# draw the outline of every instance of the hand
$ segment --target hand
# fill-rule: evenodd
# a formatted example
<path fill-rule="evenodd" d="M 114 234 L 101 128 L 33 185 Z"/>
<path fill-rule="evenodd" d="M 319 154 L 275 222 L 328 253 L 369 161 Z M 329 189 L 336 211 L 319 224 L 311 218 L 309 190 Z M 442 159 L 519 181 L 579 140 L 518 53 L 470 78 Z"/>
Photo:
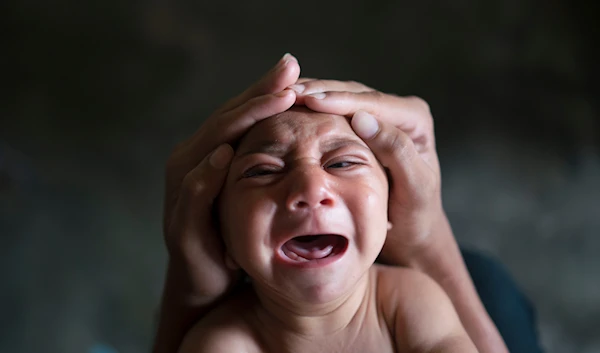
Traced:
<path fill-rule="evenodd" d="M 400 97 L 379 92 L 360 83 L 323 80 L 300 79 L 297 83 L 291 86 L 297 93 L 296 104 L 303 104 L 314 111 L 343 115 L 352 118 L 351 124 L 356 133 L 365 141 L 388 172 L 390 179 L 389 220 L 391 225 L 381 256 L 382 261 L 394 263 L 406 263 L 408 258 L 435 241 L 434 227 L 437 223 L 445 220 L 441 199 L 441 181 L 439 164 L 436 151 L 432 116 L 426 102 L 416 97 Z"/>
<path fill-rule="evenodd" d="M 433 121 L 428 105 L 422 99 L 414 97 L 402 97 L 381 93 L 359 83 L 303 79 L 289 87 L 300 92 L 296 102 L 316 111 L 342 115 L 352 118 L 351 124 L 356 133 L 366 142 L 380 161 L 388 170 L 390 181 L 389 219 L 392 223 L 380 259 L 392 265 L 404 265 L 424 272 L 440 284 L 452 301 L 467 332 L 480 351 L 507 353 L 507 348 L 480 300 L 468 272 L 442 206 L 440 169 L 436 151 Z"/>
<path fill-rule="evenodd" d="M 296 59 L 290 55 L 285 55 L 277 65 L 260 80 L 237 97 L 229 101 L 206 120 L 193 136 L 176 147 L 167 161 L 164 213 L 164 235 L 170 258 L 170 266 L 175 266 L 179 278 L 183 278 L 190 294 L 207 297 L 216 297 L 224 293 L 235 280 L 236 271 L 226 268 L 223 243 L 213 224 L 212 205 L 220 190 L 227 174 L 227 167 L 233 155 L 233 151 L 230 144 L 243 135 L 252 125 L 261 120 L 284 111 L 293 105 L 295 98 L 294 91 L 284 89 L 298 79 L 300 68 Z"/>

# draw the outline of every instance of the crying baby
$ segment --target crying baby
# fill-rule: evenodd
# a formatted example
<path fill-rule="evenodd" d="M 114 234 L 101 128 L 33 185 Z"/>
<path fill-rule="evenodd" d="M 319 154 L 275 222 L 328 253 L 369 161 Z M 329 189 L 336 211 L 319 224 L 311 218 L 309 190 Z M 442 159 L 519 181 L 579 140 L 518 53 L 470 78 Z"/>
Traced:
<path fill-rule="evenodd" d="M 228 263 L 245 271 L 251 280 L 244 288 L 222 302 L 189 331 L 179 351 L 185 353 L 216 352 L 272 353 L 297 352 L 350 352 L 365 353 L 404 352 L 476 352 L 447 296 L 435 282 L 422 273 L 410 269 L 374 264 L 384 244 L 388 228 L 388 181 L 385 171 L 365 142 L 356 135 L 345 117 L 314 112 L 302 107 L 294 107 L 287 111 L 259 122 L 239 141 L 218 204 L 221 231 L 227 250 Z"/>

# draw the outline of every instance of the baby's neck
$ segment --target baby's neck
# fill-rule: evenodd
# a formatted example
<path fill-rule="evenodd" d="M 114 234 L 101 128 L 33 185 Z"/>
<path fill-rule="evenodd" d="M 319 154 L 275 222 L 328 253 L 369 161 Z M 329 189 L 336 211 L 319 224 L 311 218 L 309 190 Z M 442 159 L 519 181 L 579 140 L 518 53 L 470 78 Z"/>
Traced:
<path fill-rule="evenodd" d="M 315 304 L 295 302 L 270 293 L 262 292 L 259 288 L 255 288 L 260 304 L 257 315 L 262 324 L 271 327 L 277 327 L 294 334 L 302 336 L 321 336 L 335 333 L 349 327 L 366 305 L 371 292 L 372 282 L 374 281 L 372 268 L 359 280 L 353 290 L 342 296 L 326 303 Z"/>

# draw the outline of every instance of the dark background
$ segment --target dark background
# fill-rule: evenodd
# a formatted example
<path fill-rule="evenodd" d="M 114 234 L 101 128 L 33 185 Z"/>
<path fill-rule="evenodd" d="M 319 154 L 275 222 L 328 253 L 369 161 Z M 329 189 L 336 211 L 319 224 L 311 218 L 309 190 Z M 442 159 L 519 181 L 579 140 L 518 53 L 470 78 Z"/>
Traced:
<path fill-rule="evenodd" d="M 539 311 L 541 337 L 548 352 L 600 353 L 600 111 L 597 6 L 593 1 L 520 0 L 492 1 L 259 1 L 203 2 L 199 1 L 90 2 L 32 0 L 1 4 L 3 93 L 0 114 L 0 281 L 0 352 L 99 352 L 103 351 L 148 352 L 163 278 L 166 255 L 161 236 L 163 164 L 175 143 L 190 135 L 215 108 L 255 80 L 287 51 L 297 55 L 305 76 L 357 80 L 386 92 L 424 97 L 433 109 L 443 174 L 444 203 L 460 242 L 498 257 L 509 269 Z"/>

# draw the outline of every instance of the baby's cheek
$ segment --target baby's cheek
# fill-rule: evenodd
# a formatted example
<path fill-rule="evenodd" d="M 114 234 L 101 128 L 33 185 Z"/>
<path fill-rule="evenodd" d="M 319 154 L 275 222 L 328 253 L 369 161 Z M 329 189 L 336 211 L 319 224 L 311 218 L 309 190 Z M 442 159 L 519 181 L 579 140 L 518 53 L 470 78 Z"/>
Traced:
<path fill-rule="evenodd" d="M 366 203 L 370 209 L 374 210 L 378 210 L 382 209 L 387 210 L 387 206 L 389 197 L 389 192 L 387 188 L 375 186 L 369 188 L 366 192 L 367 196 Z"/>

